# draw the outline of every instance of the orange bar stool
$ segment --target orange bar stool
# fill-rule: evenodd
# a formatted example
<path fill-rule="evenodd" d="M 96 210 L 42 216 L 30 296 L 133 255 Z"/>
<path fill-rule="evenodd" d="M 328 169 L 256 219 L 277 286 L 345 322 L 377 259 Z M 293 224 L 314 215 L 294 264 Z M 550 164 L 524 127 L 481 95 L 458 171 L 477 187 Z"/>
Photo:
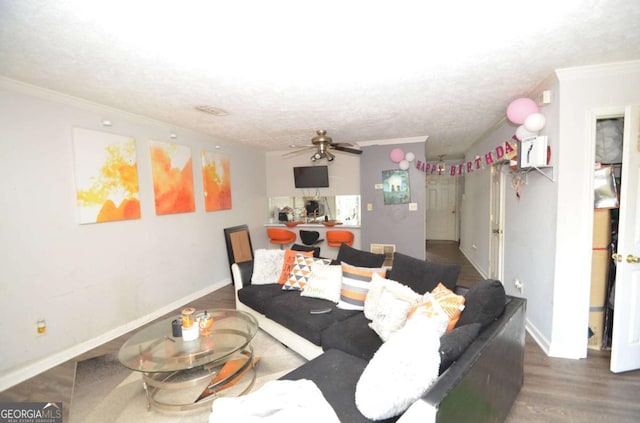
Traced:
<path fill-rule="evenodd" d="M 326 233 L 327 245 L 334 247 L 340 247 L 340 245 L 344 243 L 348 245 L 348 246 L 352 246 L 354 239 L 354 235 L 351 231 L 341 230 L 328 230 Z"/>
<path fill-rule="evenodd" d="M 284 245 L 290 244 L 296 241 L 296 234 L 293 232 L 285 229 L 275 228 L 267 228 L 267 234 L 270 240 L 270 243 L 273 244 L 280 245 L 280 249 L 282 249 Z"/>

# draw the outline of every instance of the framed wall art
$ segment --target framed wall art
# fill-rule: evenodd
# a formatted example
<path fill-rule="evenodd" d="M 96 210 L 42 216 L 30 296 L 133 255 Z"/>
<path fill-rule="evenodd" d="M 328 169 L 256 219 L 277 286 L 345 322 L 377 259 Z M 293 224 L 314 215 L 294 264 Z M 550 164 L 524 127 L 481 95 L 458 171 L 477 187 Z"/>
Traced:
<path fill-rule="evenodd" d="M 97 131 L 73 128 L 73 139 L 75 166 L 76 196 L 79 219 L 79 223 L 84 224 L 133 219 L 139 219 L 141 215 L 140 205 L 135 138 L 116 135 Z"/>
<path fill-rule="evenodd" d="M 202 151 L 201 155 L 202 161 L 202 169 L 205 211 L 212 211 L 223 210 L 232 208 L 230 169 L 229 160 L 227 156 L 220 154 L 206 151 Z"/>
<path fill-rule="evenodd" d="M 189 212 L 195 212 L 194 189 L 191 151 L 189 147 L 173 143 L 150 141 L 150 152 L 156 215 L 160 215 Z"/>
<path fill-rule="evenodd" d="M 383 170 L 382 174 L 384 205 L 403 204 L 409 203 L 411 198 L 410 193 L 409 174 L 409 170 Z"/>

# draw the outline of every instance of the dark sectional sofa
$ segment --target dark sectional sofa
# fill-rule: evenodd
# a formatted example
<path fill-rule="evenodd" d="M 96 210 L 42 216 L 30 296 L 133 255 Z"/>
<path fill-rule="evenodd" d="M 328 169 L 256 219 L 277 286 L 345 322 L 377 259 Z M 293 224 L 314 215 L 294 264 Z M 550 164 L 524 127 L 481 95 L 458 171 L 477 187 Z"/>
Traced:
<path fill-rule="evenodd" d="M 466 298 L 465 308 L 454 330 L 441 337 L 440 354 L 441 358 L 440 375 L 419 401 L 413 404 L 405 414 L 413 416 L 424 412 L 426 421 L 455 422 L 504 421 L 523 383 L 524 337 L 526 299 L 506 296 L 501 282 L 492 280 L 479 281 L 468 290 L 456 285 L 460 267 L 429 262 L 396 253 L 392 268 L 387 273 L 387 278 L 403 283 L 421 294 L 432 289 L 439 282 Z M 251 285 L 252 261 L 232 265 L 232 271 L 236 292 L 236 308 L 251 313 L 258 321 L 261 328 L 310 361 L 282 378 L 291 380 L 310 379 L 316 383 L 342 422 L 370 422 L 359 411 L 355 403 L 356 384 L 368 363 L 383 342 L 370 326 L 362 311 L 340 309 L 327 300 L 301 296 L 298 291 L 286 291 L 279 284 Z M 340 249 L 336 261 L 362 267 L 377 267 L 382 266 L 383 256 L 357 250 L 343 245 Z M 311 314 L 310 310 L 329 307 L 333 310 L 326 314 Z M 400 416 L 387 421 L 404 421 Z"/>

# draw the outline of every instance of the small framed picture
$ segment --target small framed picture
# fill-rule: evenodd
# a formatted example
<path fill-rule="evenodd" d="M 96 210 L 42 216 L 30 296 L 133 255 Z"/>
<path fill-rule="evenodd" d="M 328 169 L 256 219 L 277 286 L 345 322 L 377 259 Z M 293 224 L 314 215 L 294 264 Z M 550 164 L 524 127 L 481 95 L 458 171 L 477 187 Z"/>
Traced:
<path fill-rule="evenodd" d="M 411 196 L 410 195 L 409 171 L 405 170 L 382 170 L 383 190 L 384 205 L 403 204 L 410 203 Z"/>
<path fill-rule="evenodd" d="M 536 136 L 532 137 L 526 138 L 520 142 L 520 147 L 518 150 L 518 167 L 522 169 L 545 166 L 547 165 L 547 154 L 548 141 L 547 136 Z"/>

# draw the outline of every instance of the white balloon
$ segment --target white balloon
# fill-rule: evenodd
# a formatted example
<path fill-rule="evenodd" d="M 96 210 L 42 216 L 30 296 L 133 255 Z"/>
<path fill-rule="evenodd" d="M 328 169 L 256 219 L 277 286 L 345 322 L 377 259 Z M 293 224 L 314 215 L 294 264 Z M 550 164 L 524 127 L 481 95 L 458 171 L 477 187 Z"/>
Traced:
<path fill-rule="evenodd" d="M 407 170 L 409 167 L 409 161 L 408 161 L 405 159 L 404 159 L 399 162 L 399 168 L 402 170 Z"/>
<path fill-rule="evenodd" d="M 405 155 L 405 160 L 409 161 L 407 162 L 412 162 L 415 158 L 415 157 L 414 153 L 411 152 L 407 152 Z"/>
<path fill-rule="evenodd" d="M 541 113 L 532 113 L 525 119 L 524 126 L 526 129 L 532 132 L 537 132 L 541 130 L 546 125 L 546 120 L 545 116 Z"/>
<path fill-rule="evenodd" d="M 529 137 L 536 136 L 538 132 L 533 132 L 528 130 L 524 125 L 520 125 L 517 129 L 515 134 L 517 138 L 521 141 Z"/>

